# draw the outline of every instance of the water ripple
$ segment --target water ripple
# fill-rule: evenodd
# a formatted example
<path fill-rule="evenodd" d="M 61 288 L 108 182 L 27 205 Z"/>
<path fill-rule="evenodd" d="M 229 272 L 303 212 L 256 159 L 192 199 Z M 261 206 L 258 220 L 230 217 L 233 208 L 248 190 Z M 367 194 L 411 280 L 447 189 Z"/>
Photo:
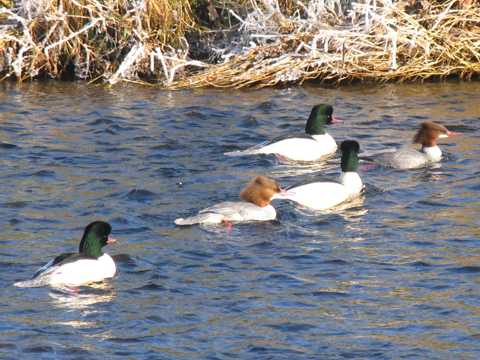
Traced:
<path fill-rule="evenodd" d="M 361 84 L 337 88 L 305 87 L 240 91 L 211 89 L 169 92 L 128 85 L 110 88 L 88 86 L 82 83 L 42 82 L 0 84 L 0 156 L 2 163 L 0 202 L 0 287 L 0 359 L 37 358 L 236 359 L 301 359 L 480 358 L 478 321 L 480 250 L 478 143 L 480 90 L 478 82 L 366 86 Z M 245 148 L 287 133 L 302 133 L 312 105 L 323 102 L 335 105 L 335 114 L 345 121 L 327 128 L 335 139 L 357 138 L 364 156 L 409 143 L 420 121 L 437 120 L 462 136 L 439 141 L 445 156 L 439 165 L 407 172 L 378 167 L 359 171 L 367 188 L 361 200 L 330 212 L 312 212 L 276 199 L 273 203 L 278 213 L 277 221 L 226 226 L 176 228 L 172 220 L 220 201 L 236 200 L 246 182 L 258 173 L 272 176 L 285 186 L 339 177 L 339 154 L 319 164 L 280 163 L 274 156 L 225 157 L 222 152 Z M 85 225 L 96 218 L 110 221 L 117 244 L 103 248 L 117 263 L 117 275 L 109 281 L 72 292 L 42 288 L 22 289 L 11 286 L 14 281 L 25 279 L 54 256 L 77 248 Z"/>

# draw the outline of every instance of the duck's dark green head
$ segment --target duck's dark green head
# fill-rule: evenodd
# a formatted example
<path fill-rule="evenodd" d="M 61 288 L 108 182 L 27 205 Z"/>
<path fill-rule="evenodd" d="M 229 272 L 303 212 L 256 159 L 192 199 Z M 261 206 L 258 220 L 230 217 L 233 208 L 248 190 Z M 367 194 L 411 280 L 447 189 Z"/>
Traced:
<path fill-rule="evenodd" d="M 96 258 L 100 257 L 102 253 L 101 249 L 108 244 L 113 244 L 116 240 L 109 236 L 112 230 L 111 226 L 106 222 L 100 221 L 96 221 L 91 223 L 85 228 L 83 236 L 79 246 L 79 252 L 87 256 Z"/>
<path fill-rule="evenodd" d="M 358 168 L 358 154 L 360 150 L 359 142 L 352 140 L 346 140 L 341 143 L 340 149 L 342 153 L 341 162 L 341 168 L 343 172 L 356 172 Z"/>
<path fill-rule="evenodd" d="M 332 118 L 333 111 L 333 106 L 326 104 L 318 104 L 320 105 L 315 105 L 312 109 L 306 125 L 305 132 L 310 135 L 320 135 L 325 134 L 324 126 L 333 123 L 333 116 Z"/>

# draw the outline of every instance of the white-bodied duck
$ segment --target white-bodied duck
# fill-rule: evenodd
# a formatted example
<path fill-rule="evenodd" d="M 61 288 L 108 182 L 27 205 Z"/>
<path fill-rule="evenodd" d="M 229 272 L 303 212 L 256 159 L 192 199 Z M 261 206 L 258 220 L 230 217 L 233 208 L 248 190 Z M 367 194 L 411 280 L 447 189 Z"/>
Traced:
<path fill-rule="evenodd" d="M 449 131 L 446 127 L 431 121 L 426 121 L 422 123 L 420 128 L 415 135 L 413 139 L 413 144 L 420 144 L 422 148 L 418 149 L 406 146 L 393 152 L 382 153 L 371 157 L 371 160 L 382 165 L 399 169 L 410 169 L 423 167 L 432 163 L 439 162 L 442 158 L 442 152 L 437 143 L 438 138 L 446 138 L 460 134 L 455 132 Z"/>
<path fill-rule="evenodd" d="M 14 285 L 18 287 L 36 287 L 48 285 L 56 287 L 76 287 L 103 280 L 114 276 L 116 272 L 116 267 L 112 258 L 107 254 L 102 252 L 102 248 L 108 244 L 116 243 L 116 240 L 110 236 L 111 228 L 110 224 L 102 221 L 96 221 L 91 223 L 85 228 L 83 236 L 80 243 L 78 253 L 64 253 L 54 258 L 36 272 L 32 279 L 15 283 Z"/>
<path fill-rule="evenodd" d="M 340 148 L 342 153 L 341 162 L 341 166 L 342 172 L 340 176 L 340 182 L 315 182 L 291 188 L 282 195 L 281 198 L 291 200 L 305 207 L 315 210 L 325 210 L 336 206 L 344 202 L 359 196 L 362 192 L 363 186 L 362 180 L 357 172 L 358 164 L 358 154 L 360 149 L 358 142 L 351 140 L 342 141 Z"/>
<path fill-rule="evenodd" d="M 261 154 L 274 154 L 278 157 L 293 161 L 316 161 L 334 153 L 337 149 L 337 145 L 333 137 L 325 131 L 325 126 L 334 123 L 341 122 L 333 116 L 333 106 L 325 104 L 320 104 L 313 107 L 305 127 L 305 134 L 297 137 L 287 137 L 277 138 L 271 141 L 259 144 L 245 150 L 224 153 L 228 156 L 237 156 Z"/>
<path fill-rule="evenodd" d="M 202 210 L 196 215 L 186 218 L 179 218 L 175 220 L 175 225 L 213 224 L 236 222 L 259 221 L 267 221 L 276 219 L 276 210 L 270 203 L 274 198 L 278 198 L 284 192 L 276 181 L 264 176 L 258 176 L 251 180 L 248 184 L 240 193 L 240 198 L 244 201 L 234 202 L 222 202 Z"/>

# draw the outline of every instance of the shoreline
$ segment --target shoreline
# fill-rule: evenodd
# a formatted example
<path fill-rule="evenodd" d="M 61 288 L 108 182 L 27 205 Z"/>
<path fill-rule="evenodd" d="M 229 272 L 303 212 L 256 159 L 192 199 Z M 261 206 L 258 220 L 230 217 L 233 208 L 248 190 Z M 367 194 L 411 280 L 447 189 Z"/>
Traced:
<path fill-rule="evenodd" d="M 166 89 L 216 87 L 220 88 L 277 87 L 313 81 L 330 84 L 357 83 L 417 82 L 455 78 L 463 80 L 477 79 L 480 72 L 480 5 L 477 1 L 413 1 L 392 3 L 386 0 L 347 3 L 336 0 L 321 4 L 306 0 L 300 3 L 259 0 L 246 4 L 218 7 L 214 0 L 190 1 L 184 0 L 140 1 L 129 9 L 115 2 L 110 7 L 94 0 L 51 2 L 47 0 L 31 0 L 22 7 L 0 8 L 0 80 L 13 79 L 20 81 L 44 78 L 70 80 L 77 79 L 110 85 L 125 82 L 154 85 Z"/>

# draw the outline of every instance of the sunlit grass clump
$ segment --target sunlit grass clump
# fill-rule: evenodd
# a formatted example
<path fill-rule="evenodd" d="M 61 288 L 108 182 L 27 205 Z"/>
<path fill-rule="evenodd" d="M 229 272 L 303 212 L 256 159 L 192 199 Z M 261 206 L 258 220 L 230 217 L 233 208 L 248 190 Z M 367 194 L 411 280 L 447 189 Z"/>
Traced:
<path fill-rule="evenodd" d="M 11 6 L 0 9 L 0 21 L 8 25 L 0 27 L 0 72 L 5 76 L 14 76 L 18 79 L 26 79 L 40 76 L 58 78 L 69 74 L 74 70 L 75 77 L 89 80 L 99 78 L 114 84 L 120 79 L 158 78 L 158 62 L 161 57 L 171 54 L 176 58 L 183 53 L 188 53 L 188 45 L 184 37 L 186 31 L 194 25 L 189 0 L 139 0 L 135 1 L 115 0 L 30 0 L 20 2 L 18 7 Z M 165 63 L 169 59 L 162 58 Z"/>
<path fill-rule="evenodd" d="M 239 41 L 236 45 L 223 53 L 224 62 L 195 75 L 180 79 L 172 85 L 179 87 L 192 87 L 215 86 L 220 87 L 271 86 L 288 83 L 301 83 L 309 79 L 338 83 L 358 80 L 365 81 L 411 81 L 456 76 L 466 80 L 480 73 L 480 7 L 478 2 L 443 1 L 439 2 L 424 1 L 394 2 L 387 0 L 371 0 L 349 3 L 336 0 L 306 1 L 287 17 L 278 6 L 264 6 L 275 2 L 270 1 L 256 2 L 258 6 L 243 19 L 239 19 L 243 42 Z"/>
<path fill-rule="evenodd" d="M 114 84 L 120 81 L 131 81 L 157 83 L 167 88 L 272 86 L 303 82 L 310 79 L 339 83 L 349 81 L 409 81 L 453 77 L 468 79 L 480 73 L 480 6 L 477 0 L 413 0 L 393 2 L 389 0 L 362 0 L 354 3 L 349 0 L 193 0 L 138 0 L 134 1 L 106 0 L 28 0 L 15 2 L 8 0 L 0 0 L 4 7 L 0 9 L 0 55 L 0 75 L 4 78 L 26 79 L 40 77 L 56 78 L 71 77 Z"/>

